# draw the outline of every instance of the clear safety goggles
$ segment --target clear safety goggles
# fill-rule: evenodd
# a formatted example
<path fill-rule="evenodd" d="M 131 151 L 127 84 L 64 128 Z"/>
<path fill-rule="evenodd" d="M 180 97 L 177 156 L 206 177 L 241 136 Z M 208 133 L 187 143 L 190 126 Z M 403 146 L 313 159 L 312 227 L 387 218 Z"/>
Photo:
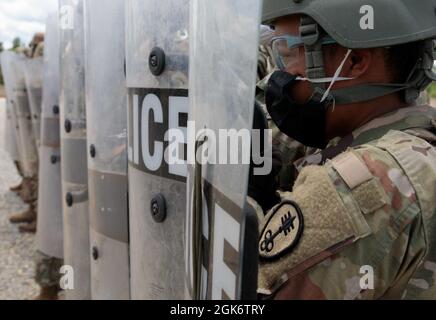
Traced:
<path fill-rule="evenodd" d="M 302 37 L 290 35 L 282 35 L 272 38 L 271 42 L 271 46 L 274 57 L 273 57 L 277 66 L 280 70 L 285 71 L 294 64 L 298 63 L 300 58 L 300 50 L 304 45 L 304 43 L 301 38 Z M 334 39 L 327 35 L 321 39 L 322 45 L 336 44 L 337 43 Z"/>

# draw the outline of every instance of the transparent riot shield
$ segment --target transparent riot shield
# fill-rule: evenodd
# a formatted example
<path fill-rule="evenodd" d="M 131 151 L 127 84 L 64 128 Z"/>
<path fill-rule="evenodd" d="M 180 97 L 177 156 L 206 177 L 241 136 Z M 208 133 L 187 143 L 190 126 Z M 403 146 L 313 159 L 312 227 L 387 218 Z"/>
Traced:
<path fill-rule="evenodd" d="M 40 144 L 40 137 L 41 125 L 40 127 L 42 93 L 43 75 L 43 58 L 35 58 L 33 59 L 29 59 L 25 61 L 24 66 L 25 81 L 26 85 L 30 108 L 30 112 L 32 121 L 32 125 L 37 147 L 39 148 Z"/>
<path fill-rule="evenodd" d="M 15 119 L 12 113 L 13 112 L 12 108 L 6 97 L 5 107 L 6 107 L 5 130 L 4 143 L 4 147 L 5 149 L 8 153 L 13 161 L 19 161 L 19 156 L 16 139 L 15 128 Z"/>
<path fill-rule="evenodd" d="M 198 156 L 189 161 L 186 236 L 187 249 L 186 255 L 187 294 L 190 299 L 252 299 L 256 297 L 257 273 L 257 220 L 254 214 L 247 209 L 246 202 L 250 164 L 249 160 L 250 156 L 251 130 L 253 122 L 261 1 L 255 0 L 228 0 L 214 1 L 192 0 L 191 4 L 190 53 L 190 125 L 195 126 L 195 135 L 190 136 L 190 151 Z M 237 149 L 228 149 L 235 141 L 231 139 L 233 129 L 233 135 L 240 136 L 236 141 Z M 237 161 L 230 160 L 237 155 Z"/>
<path fill-rule="evenodd" d="M 6 94 L 7 118 L 11 120 L 7 122 L 10 127 L 10 134 L 7 141 L 6 145 L 6 149 L 11 155 L 12 159 L 20 163 L 22 162 L 21 142 L 19 128 L 18 123 L 16 117 L 16 108 L 14 108 L 13 78 L 11 72 L 11 63 L 15 56 L 14 52 L 5 51 L 0 54 L 0 60 L 2 71 Z"/>
<path fill-rule="evenodd" d="M 74 271 L 74 289 L 65 291 L 67 299 L 90 299 L 90 261 L 88 201 L 87 170 L 86 119 L 85 96 L 84 49 L 83 6 L 83 0 L 59 0 L 60 22 L 60 79 L 61 87 L 60 96 L 61 124 L 61 155 L 62 187 L 64 203 L 63 208 L 64 240 L 64 257 L 65 265 L 71 266 Z"/>
<path fill-rule="evenodd" d="M 16 112 L 16 118 L 19 128 L 19 138 L 21 142 L 22 161 L 23 173 L 25 177 L 34 177 L 38 171 L 38 154 L 33 127 L 29 101 L 25 82 L 24 69 L 24 65 L 27 58 L 18 56 L 11 62 L 11 70 L 13 81 L 13 98 L 12 102 Z"/>
<path fill-rule="evenodd" d="M 124 0 L 85 0 L 86 86 L 88 160 L 88 171 L 90 215 L 90 241 L 92 250 L 91 267 L 91 285 L 92 299 L 130 299 L 129 283 L 128 207 L 127 198 L 127 125 L 126 98 L 127 94 L 124 67 L 125 53 L 124 10 Z"/>
<path fill-rule="evenodd" d="M 62 207 L 61 179 L 60 156 L 60 131 L 59 106 L 59 21 L 57 12 L 48 16 L 46 24 L 44 63 L 43 81 L 44 85 L 42 101 L 41 127 L 39 173 L 39 183 L 41 187 L 38 190 L 38 212 L 36 244 L 38 250 L 49 256 L 59 258 L 63 258 L 63 230 Z"/>
<path fill-rule="evenodd" d="M 127 0 L 126 5 L 126 62 L 128 97 L 128 150 L 129 162 L 128 169 L 129 191 L 131 287 L 131 298 L 136 299 L 182 299 L 184 295 L 184 226 L 186 207 L 186 165 L 185 156 L 188 104 L 188 50 L 189 0 Z M 173 129 L 183 134 L 176 144 L 172 141 L 169 129 Z M 171 157 L 173 161 L 166 161 Z"/>

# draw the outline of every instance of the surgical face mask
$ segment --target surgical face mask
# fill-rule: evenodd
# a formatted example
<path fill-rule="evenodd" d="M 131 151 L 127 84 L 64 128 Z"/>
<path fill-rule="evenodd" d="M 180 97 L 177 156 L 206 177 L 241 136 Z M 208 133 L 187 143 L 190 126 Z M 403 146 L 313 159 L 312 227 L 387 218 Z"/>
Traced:
<path fill-rule="evenodd" d="M 266 92 L 266 103 L 268 111 L 273 120 L 277 126 L 283 133 L 307 146 L 321 149 L 325 148 L 328 142 L 326 135 L 326 114 L 327 110 L 334 102 L 334 97 L 329 94 L 335 82 L 339 81 L 352 80 L 348 78 L 339 77 L 345 63 L 352 50 L 349 50 L 332 78 L 309 79 L 296 76 L 284 71 L 277 71 L 271 75 Z M 290 94 L 291 88 L 298 81 L 308 81 L 312 83 L 330 83 L 329 87 L 322 93 L 315 92 L 309 100 L 304 104 L 297 104 Z"/>
<path fill-rule="evenodd" d="M 283 71 L 276 71 L 270 77 L 267 88 L 265 98 L 267 109 L 272 119 L 276 125 L 283 133 L 307 146 L 323 149 L 327 145 L 327 141 L 325 133 L 327 102 L 322 102 L 314 97 L 312 97 L 304 104 L 297 104 L 290 94 L 290 90 L 298 81 L 296 76 Z"/>

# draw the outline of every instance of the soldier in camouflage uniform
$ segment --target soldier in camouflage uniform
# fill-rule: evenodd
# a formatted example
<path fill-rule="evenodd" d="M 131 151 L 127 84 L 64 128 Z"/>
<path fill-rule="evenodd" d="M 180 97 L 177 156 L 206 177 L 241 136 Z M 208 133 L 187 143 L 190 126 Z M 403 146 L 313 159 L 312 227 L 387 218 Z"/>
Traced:
<path fill-rule="evenodd" d="M 59 287 L 61 277 L 60 270 L 63 265 L 63 260 L 58 258 L 52 257 L 49 256 L 40 251 L 37 251 L 35 257 L 35 281 L 40 287 L 40 294 L 34 300 L 58 300 L 58 293 L 60 290 L 60 285 Z"/>
<path fill-rule="evenodd" d="M 265 91 L 267 110 L 280 130 L 308 145 L 320 149 L 293 164 L 298 175 L 291 192 L 280 192 L 281 202 L 268 211 L 260 223 L 259 253 L 260 257 L 258 292 L 263 298 L 290 299 L 436 299 L 436 110 L 427 105 L 416 105 L 419 94 L 436 76 L 433 71 L 434 49 L 432 39 L 436 38 L 436 27 L 434 23 L 434 2 L 430 0 L 385 2 L 381 0 L 354 1 L 342 0 L 305 0 L 292 2 L 288 0 L 273 0 L 264 2 L 263 22 L 275 25 L 275 36 L 272 40 L 273 56 L 280 70 L 270 75 Z M 362 23 L 362 7 L 376 13 L 376 28 L 368 31 Z M 384 21 L 380 13 L 388 9 L 396 21 Z M 311 115 L 321 129 L 307 121 L 309 107 Z M 301 124 L 292 119 L 288 114 L 296 115 Z"/>
<path fill-rule="evenodd" d="M 33 58 L 42 57 L 44 52 L 44 33 L 36 33 L 33 38 L 31 44 L 30 42 L 31 56 L 29 57 Z"/>
<path fill-rule="evenodd" d="M 37 221 L 36 220 L 37 215 L 36 210 L 37 206 L 38 184 L 38 176 L 34 177 L 26 178 L 23 179 L 22 186 L 14 189 L 14 190 L 18 191 L 23 201 L 30 205 L 29 209 L 23 213 L 15 214 L 10 217 L 10 222 L 15 224 L 18 223 L 24 223 L 19 226 L 19 231 L 23 233 L 35 233 Z M 24 50 L 24 54 L 30 59 L 42 57 L 44 48 L 44 33 L 36 33 L 28 47 Z"/>

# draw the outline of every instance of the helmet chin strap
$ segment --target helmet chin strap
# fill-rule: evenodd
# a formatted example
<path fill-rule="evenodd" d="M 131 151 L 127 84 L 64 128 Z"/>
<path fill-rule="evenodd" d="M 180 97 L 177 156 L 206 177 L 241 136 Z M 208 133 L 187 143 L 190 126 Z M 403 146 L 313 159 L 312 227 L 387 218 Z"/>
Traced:
<path fill-rule="evenodd" d="M 323 94 L 322 98 L 321 98 L 320 102 L 324 102 L 329 96 L 331 90 L 334 84 L 339 81 L 345 81 L 354 79 L 355 78 L 341 77 L 340 78 L 340 73 L 341 73 L 345 63 L 352 51 L 353 50 L 349 49 L 345 56 L 343 60 L 337 69 L 333 77 L 328 77 L 315 79 L 311 79 L 307 78 L 297 77 L 296 80 L 305 81 L 307 81 L 313 84 L 330 83 L 330 84 Z"/>
<path fill-rule="evenodd" d="M 302 16 L 300 24 L 300 36 L 304 44 L 306 61 L 306 78 L 298 77 L 295 80 L 306 81 L 310 82 L 314 91 L 312 97 L 322 102 L 328 99 L 336 104 L 335 97 L 331 95 L 333 85 L 338 81 L 342 81 L 351 80 L 351 78 L 339 77 L 345 63 L 352 51 L 353 50 L 348 50 L 345 57 L 336 71 L 333 77 L 325 77 L 325 70 L 322 41 L 318 23 L 308 16 Z M 327 87 L 327 82 L 330 85 Z"/>
<path fill-rule="evenodd" d="M 318 23 L 310 17 L 302 15 L 301 19 L 300 26 L 299 30 L 301 38 L 304 44 L 305 52 L 306 68 L 306 72 L 307 78 L 312 79 L 320 79 L 325 78 L 325 73 L 323 53 L 322 46 L 321 36 Z M 325 86 L 324 82 L 312 82 L 313 87 L 318 93 L 324 90 Z"/>

